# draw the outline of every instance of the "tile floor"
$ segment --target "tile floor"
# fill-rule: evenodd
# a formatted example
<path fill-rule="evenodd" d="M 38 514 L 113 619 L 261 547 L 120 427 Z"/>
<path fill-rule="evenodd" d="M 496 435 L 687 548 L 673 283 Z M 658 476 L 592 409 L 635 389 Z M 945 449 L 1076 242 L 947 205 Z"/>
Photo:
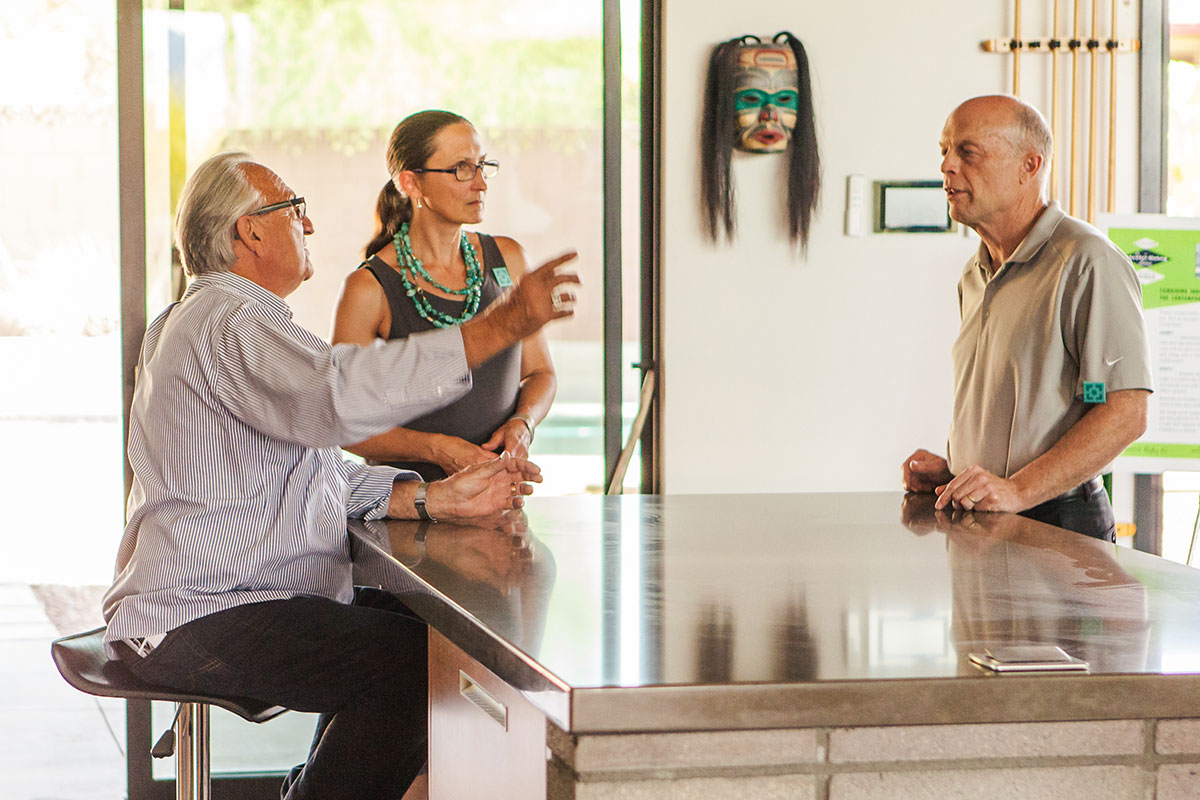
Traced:
<path fill-rule="evenodd" d="M 88 696 L 73 689 L 60 678 L 50 657 L 50 643 L 60 635 L 28 585 L 3 582 L 0 586 L 0 694 L 0 798 L 7 800 L 119 800 L 126 795 L 124 745 L 125 701 Z"/>
<path fill-rule="evenodd" d="M 120 800 L 126 797 L 125 756 L 125 701 L 117 699 L 98 698 L 75 691 L 59 676 L 50 656 L 50 642 L 62 635 L 29 585 L 15 582 L 0 583 L 0 800 Z M 214 771 L 280 772 L 304 759 L 315 723 L 315 715 L 291 712 L 265 725 L 254 725 L 217 709 L 211 720 L 211 749 Z M 171 704 L 163 704 L 155 710 L 154 734 L 170 725 Z M 167 780 L 173 772 L 173 760 L 154 761 L 155 776 Z M 77 629 L 89 629 L 94 623 L 86 622 Z"/>

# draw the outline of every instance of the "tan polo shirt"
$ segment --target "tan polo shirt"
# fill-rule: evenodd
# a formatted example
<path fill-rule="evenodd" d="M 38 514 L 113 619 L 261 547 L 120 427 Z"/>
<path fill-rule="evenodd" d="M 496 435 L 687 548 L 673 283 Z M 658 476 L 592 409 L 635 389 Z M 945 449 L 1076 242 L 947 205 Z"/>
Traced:
<path fill-rule="evenodd" d="M 989 278 L 990 255 L 983 245 L 967 265 L 959 282 L 961 329 L 952 351 L 955 380 L 955 403 L 948 444 L 950 470 L 956 475 L 976 463 L 1001 477 L 1009 477 L 1052 447 L 1092 406 L 1083 402 L 1084 383 L 1103 383 L 1107 394 L 1124 389 L 1152 389 L 1148 341 L 1141 309 L 1141 289 L 1128 258 L 1097 229 L 1065 214 L 1057 204 L 1050 204 L 1012 256 Z"/>

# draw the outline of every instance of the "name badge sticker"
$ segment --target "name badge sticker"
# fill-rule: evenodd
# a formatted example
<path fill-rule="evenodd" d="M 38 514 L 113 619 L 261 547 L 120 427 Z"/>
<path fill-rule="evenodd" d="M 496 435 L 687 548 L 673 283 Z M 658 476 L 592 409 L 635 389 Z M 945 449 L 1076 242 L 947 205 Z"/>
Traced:
<path fill-rule="evenodd" d="M 1106 403 L 1106 382 L 1084 382 L 1083 387 L 1083 402 L 1091 404 L 1101 404 Z"/>
<path fill-rule="evenodd" d="M 508 288 L 514 285 L 509 273 L 506 267 L 495 267 L 492 271 L 498 284 L 502 288 Z"/>

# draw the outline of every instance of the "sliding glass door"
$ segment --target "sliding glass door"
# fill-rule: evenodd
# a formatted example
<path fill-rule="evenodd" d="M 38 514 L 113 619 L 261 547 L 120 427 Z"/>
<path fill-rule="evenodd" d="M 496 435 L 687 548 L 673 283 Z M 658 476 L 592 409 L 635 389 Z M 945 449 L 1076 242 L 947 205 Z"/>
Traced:
<path fill-rule="evenodd" d="M 642 365 L 648 365 L 641 327 L 648 284 L 642 265 L 640 3 L 585 2 L 549 4 L 536 0 L 490 3 L 483 0 L 339 0 L 319 3 L 261 0 L 118 0 L 124 19 L 121 47 L 139 47 L 141 86 L 123 86 L 122 120 L 144 120 L 141 130 L 122 137 L 125 178 L 143 170 L 145 213 L 122 212 L 124 232 L 141 225 L 144 244 L 130 234 L 122 241 L 145 249 L 144 261 L 125 260 L 127 309 L 131 287 L 139 287 L 147 318 L 183 291 L 185 281 L 170 239 L 175 204 L 187 175 L 206 157 L 224 150 L 244 150 L 280 174 L 297 193 L 305 196 L 316 233 L 308 240 L 317 274 L 288 299 L 299 324 L 326 337 L 343 278 L 361 262 L 363 247 L 373 233 L 375 197 L 388 178 L 384 153 L 390 131 L 402 117 L 425 108 L 453 109 L 476 124 L 488 154 L 502 166 L 489 185 L 486 219 L 477 229 L 517 239 L 535 263 L 574 247 L 584 287 L 575 317 L 547 328 L 560 388 L 552 411 L 537 431 L 531 454 L 546 476 L 539 494 L 603 492 L 638 406 Z M 275 773 L 302 760 L 313 721 L 291 713 L 260 729 L 214 713 L 214 773 Z M 641 459 L 634 457 L 623 484 L 636 492 L 642 485 Z M 128 338 L 139 337 L 146 321 L 127 313 Z M 136 209 L 135 182 L 126 184 L 123 209 Z M 170 708 L 155 709 L 154 731 L 168 724 Z M 168 763 L 154 777 L 169 777 Z"/>

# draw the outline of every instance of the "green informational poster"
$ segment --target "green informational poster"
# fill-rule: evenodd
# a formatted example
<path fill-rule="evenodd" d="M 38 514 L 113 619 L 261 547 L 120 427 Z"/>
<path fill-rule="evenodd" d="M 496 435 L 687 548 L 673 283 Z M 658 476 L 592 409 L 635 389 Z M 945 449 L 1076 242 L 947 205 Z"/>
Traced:
<path fill-rule="evenodd" d="M 1155 393 L 1151 399 L 1147 432 L 1123 453 L 1116 466 L 1138 473 L 1157 473 L 1167 470 L 1200 470 L 1200 219 L 1167 217 L 1162 215 L 1138 214 L 1104 216 L 1097 223 L 1117 246 L 1130 257 L 1142 288 L 1143 306 L 1150 343 Z"/>

